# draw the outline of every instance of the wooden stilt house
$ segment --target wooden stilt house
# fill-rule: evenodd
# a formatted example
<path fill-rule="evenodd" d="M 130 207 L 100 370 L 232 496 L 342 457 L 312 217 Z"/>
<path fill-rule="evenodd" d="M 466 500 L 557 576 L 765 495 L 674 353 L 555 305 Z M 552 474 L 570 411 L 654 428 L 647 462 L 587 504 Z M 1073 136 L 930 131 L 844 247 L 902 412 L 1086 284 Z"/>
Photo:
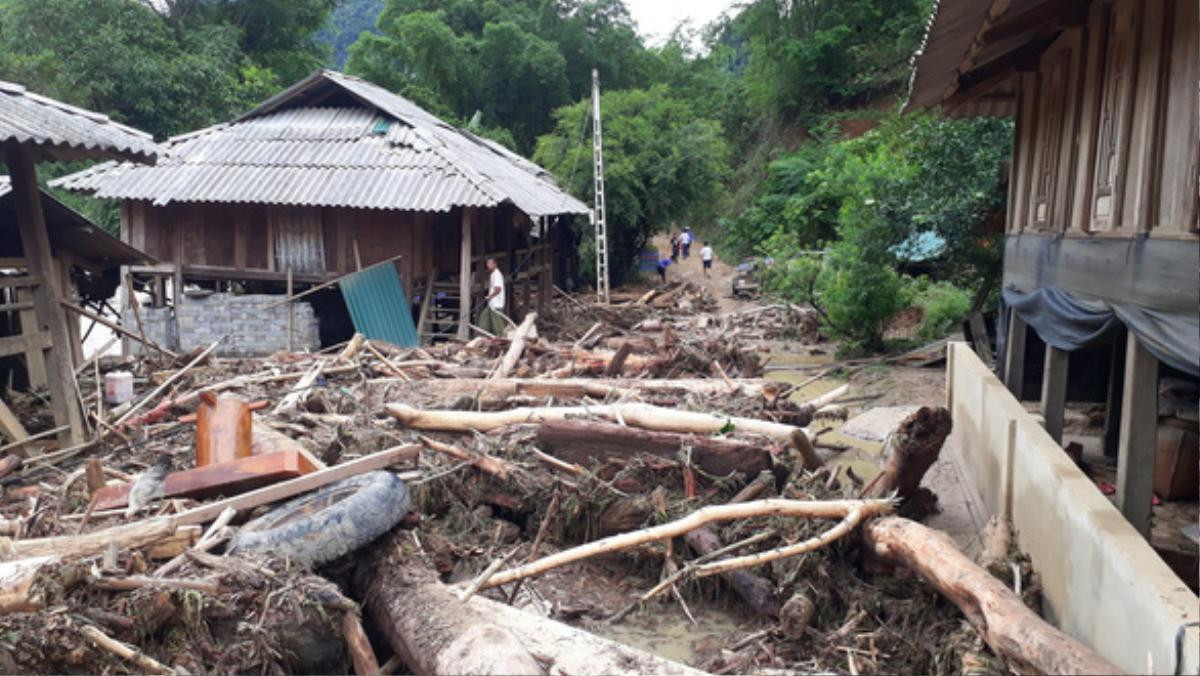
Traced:
<path fill-rule="evenodd" d="M 471 313 L 483 293 L 485 258 L 495 257 L 509 284 L 509 316 L 517 316 L 546 302 L 553 282 L 553 246 L 564 217 L 588 212 L 588 207 L 557 187 L 545 171 L 499 145 L 441 121 L 408 100 L 371 83 L 333 71 L 321 70 L 233 121 L 172 138 L 163 144 L 167 154 L 154 168 L 114 162 L 59 180 L 57 186 L 122 201 L 122 238 L 160 261 L 155 267 L 134 267 L 165 303 L 168 282 L 176 305 L 186 302 L 179 290 L 191 283 L 216 287 L 232 282 L 265 293 L 284 293 L 283 284 L 315 285 L 392 258 L 408 300 L 421 298 L 418 326 L 427 337 L 444 330 L 466 337 Z"/>
<path fill-rule="evenodd" d="M 63 304 L 69 260 L 52 246 L 36 174 L 36 162 L 49 160 L 116 159 L 135 162 L 153 161 L 160 151 L 148 134 L 114 123 L 105 116 L 68 105 L 27 91 L 19 85 L 0 81 L 0 144 L 9 176 L 9 195 L 4 199 L 12 210 L 20 244 L 19 256 L 9 250 L 11 269 L 24 269 L 24 274 L 4 276 L 3 287 L 25 289 L 32 299 L 34 331 L 27 325 L 21 335 L 0 339 L 0 355 L 32 354 L 31 372 L 44 365 L 56 425 L 64 431 L 58 436 L 61 444 L 83 443 L 86 426 L 78 404 L 73 357 L 78 340 L 73 337 Z M 75 233 L 86 242 L 87 234 Z M 44 364 L 37 364 L 39 354 Z"/>
<path fill-rule="evenodd" d="M 1047 430 L 1061 442 L 1071 352 L 1106 345 L 1111 356 L 1085 370 L 1109 370 L 1106 443 L 1117 455 L 1117 495 L 1122 512 L 1142 534 L 1149 534 L 1159 414 L 1160 375 L 1195 382 L 1200 376 L 1200 110 L 1200 13 L 1196 0 L 941 0 L 936 2 L 924 45 L 914 59 L 909 107 L 938 107 L 953 116 L 1002 115 L 1015 118 L 1003 282 L 1001 376 L 1018 398 L 1025 389 L 1026 348 L 1036 340 L 1046 344 L 1040 402 Z M 1196 421 L 1194 402 L 1178 414 Z"/>

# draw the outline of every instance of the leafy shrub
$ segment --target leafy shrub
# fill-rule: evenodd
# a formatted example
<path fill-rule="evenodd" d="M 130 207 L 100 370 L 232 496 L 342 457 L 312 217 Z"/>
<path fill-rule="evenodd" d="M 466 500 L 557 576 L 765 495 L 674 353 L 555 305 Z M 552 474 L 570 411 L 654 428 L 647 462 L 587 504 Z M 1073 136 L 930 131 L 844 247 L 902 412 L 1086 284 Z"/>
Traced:
<path fill-rule="evenodd" d="M 917 333 L 918 338 L 926 341 L 935 340 L 951 333 L 959 326 L 970 310 L 972 299 L 970 292 L 949 282 L 934 282 L 925 277 L 914 279 L 906 279 L 903 294 L 904 306 L 920 306 L 923 310 L 923 319 Z"/>

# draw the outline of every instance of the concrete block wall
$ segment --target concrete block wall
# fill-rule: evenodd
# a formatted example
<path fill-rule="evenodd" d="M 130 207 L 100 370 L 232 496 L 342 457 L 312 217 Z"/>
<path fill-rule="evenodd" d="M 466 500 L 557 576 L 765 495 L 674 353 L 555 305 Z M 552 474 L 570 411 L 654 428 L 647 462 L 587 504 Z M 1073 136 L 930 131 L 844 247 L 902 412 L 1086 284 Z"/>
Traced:
<path fill-rule="evenodd" d="M 140 310 L 142 325 L 147 339 L 167 349 L 178 350 L 178 337 L 172 308 L 166 307 L 152 307 L 142 306 Z M 141 355 L 145 348 L 139 341 L 123 338 L 123 353 L 129 355 Z M 122 325 L 137 334 L 138 328 L 137 317 L 131 309 L 126 308 L 122 317 Z"/>
<path fill-rule="evenodd" d="M 188 351 L 198 347 L 205 347 L 223 335 L 227 336 L 216 351 L 216 355 L 235 357 L 264 356 L 287 348 L 287 304 L 267 308 L 283 299 L 279 295 L 215 293 L 204 297 L 185 297 L 175 314 L 180 351 Z M 304 302 L 292 303 L 294 315 L 292 346 L 293 351 L 317 350 L 320 346 L 318 320 L 311 305 Z"/>
<path fill-rule="evenodd" d="M 1029 555 L 1042 581 L 1044 609 L 1047 619 L 1129 673 L 1196 673 L 1200 662 L 1200 631 L 1194 626 L 1183 628 L 1200 618 L 1200 600 L 1173 572 L 1142 537 L 964 342 L 948 345 L 947 396 L 953 419 L 952 442 L 960 449 L 964 472 L 990 514 L 1007 515 L 1014 525 L 1018 546 Z M 1176 634 L 1182 630 L 1182 664 L 1176 664 Z"/>
<path fill-rule="evenodd" d="M 288 306 L 267 307 L 283 299 L 277 295 L 215 293 L 205 297 L 186 297 L 179 308 L 142 308 L 142 317 L 148 339 L 172 350 L 184 352 L 200 347 L 206 347 L 223 335 L 227 336 L 215 352 L 217 356 L 238 357 L 264 356 L 286 349 Z M 319 350 L 319 323 L 311 304 L 296 301 L 293 305 L 294 317 L 292 347 L 294 351 Z M 140 344 L 127 338 L 125 348 L 127 354 L 141 354 Z M 123 322 L 126 327 L 137 327 L 136 319 L 131 311 L 126 310 Z"/>

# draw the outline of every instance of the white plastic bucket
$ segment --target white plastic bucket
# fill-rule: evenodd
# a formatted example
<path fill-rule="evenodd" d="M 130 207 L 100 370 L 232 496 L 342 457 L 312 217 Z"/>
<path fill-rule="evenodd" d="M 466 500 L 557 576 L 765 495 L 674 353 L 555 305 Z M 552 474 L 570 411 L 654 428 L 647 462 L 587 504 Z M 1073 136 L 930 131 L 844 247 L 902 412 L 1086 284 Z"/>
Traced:
<path fill-rule="evenodd" d="M 117 405 L 130 401 L 133 397 L 133 373 L 126 371 L 114 371 L 105 374 L 104 384 L 105 400 L 108 404 Z"/>

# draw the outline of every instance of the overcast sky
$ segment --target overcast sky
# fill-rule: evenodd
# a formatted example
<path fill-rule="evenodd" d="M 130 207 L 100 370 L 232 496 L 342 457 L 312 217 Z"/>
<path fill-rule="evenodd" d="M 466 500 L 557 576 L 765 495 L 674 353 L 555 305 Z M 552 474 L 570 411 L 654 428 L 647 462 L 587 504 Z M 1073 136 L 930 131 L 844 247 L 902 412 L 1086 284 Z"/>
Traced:
<path fill-rule="evenodd" d="M 691 20 L 693 28 L 700 29 L 734 4 L 736 0 L 624 0 L 633 18 L 637 22 L 639 33 L 648 38 L 651 44 L 661 44 L 680 21 Z"/>

